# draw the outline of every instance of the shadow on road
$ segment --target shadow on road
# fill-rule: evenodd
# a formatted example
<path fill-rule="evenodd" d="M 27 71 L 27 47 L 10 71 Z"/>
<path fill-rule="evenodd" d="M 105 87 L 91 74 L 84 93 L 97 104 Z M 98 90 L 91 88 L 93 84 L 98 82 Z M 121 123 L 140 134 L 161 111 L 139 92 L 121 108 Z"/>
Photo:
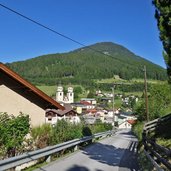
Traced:
<path fill-rule="evenodd" d="M 74 165 L 73 167 L 67 170 L 68 171 L 90 171 L 85 167 L 77 165 Z"/>
<path fill-rule="evenodd" d="M 83 153 L 87 155 L 92 159 L 99 161 L 99 162 L 114 166 L 117 166 L 120 160 L 120 156 L 122 152 L 123 154 L 123 149 L 119 148 L 115 148 L 114 146 L 110 145 L 106 145 L 99 143 L 94 144 L 96 145 L 83 149 Z"/>
<path fill-rule="evenodd" d="M 137 159 L 137 146 L 136 148 L 137 142 L 135 141 L 130 141 L 128 148 L 126 149 L 122 158 L 119 164 L 119 171 L 123 171 L 123 168 L 128 169 L 132 171 L 136 171 L 140 170 L 139 167 Z"/>
<path fill-rule="evenodd" d="M 77 165 L 74 165 L 73 167 L 67 170 L 68 171 L 89 171 L 89 169 L 85 167 Z M 96 169 L 95 171 L 104 171 L 102 170 Z"/>
<path fill-rule="evenodd" d="M 117 171 L 129 171 L 127 170 L 134 171 L 138 171 L 139 169 L 138 163 L 137 160 L 137 155 L 136 151 L 137 141 L 135 137 L 129 132 L 125 133 L 119 133 L 118 136 L 116 135 L 115 139 L 119 138 L 119 139 L 123 138 L 125 142 L 126 140 L 128 145 L 126 149 L 120 145 L 121 148 L 117 147 L 113 146 L 115 145 L 110 145 L 98 142 L 87 147 L 81 150 L 82 154 L 86 155 L 91 159 L 109 166 L 118 167 Z M 78 164 L 73 165 L 68 169 L 64 171 L 90 171 L 89 169 L 90 167 L 89 166 L 85 166 L 85 164 L 78 163 Z M 96 167 L 95 171 L 107 171 L 105 170 L 97 169 Z M 128 140 L 124 138 L 128 136 Z M 46 171 L 46 167 L 44 170 L 42 169 L 44 171 Z M 113 140 L 114 139 L 111 139 L 111 143 Z M 93 166 L 93 162 L 92 160 L 92 164 Z M 61 169 L 59 168 L 58 168 L 59 170 Z M 128 143 L 129 141 L 129 145 Z"/>
<path fill-rule="evenodd" d="M 112 166 L 117 166 L 123 169 L 124 168 L 130 170 L 139 170 L 139 166 L 138 165 L 136 149 L 137 141 L 130 141 L 129 145 L 128 145 L 127 149 L 121 148 L 116 148 L 115 146 L 111 145 L 104 144 L 100 143 L 96 143 L 96 144 L 87 148 L 83 149 L 83 154 L 87 155 L 92 159 L 102 163 L 105 164 Z M 127 133 L 126 136 L 128 136 L 128 135 L 132 137 L 133 136 L 131 133 Z"/>

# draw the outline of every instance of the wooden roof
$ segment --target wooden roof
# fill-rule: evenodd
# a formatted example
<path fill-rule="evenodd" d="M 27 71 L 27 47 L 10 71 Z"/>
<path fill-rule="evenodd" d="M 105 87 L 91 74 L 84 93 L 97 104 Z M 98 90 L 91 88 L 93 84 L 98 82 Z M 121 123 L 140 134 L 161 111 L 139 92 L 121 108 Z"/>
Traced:
<path fill-rule="evenodd" d="M 28 89 L 33 93 L 38 96 L 47 103 L 54 107 L 58 109 L 64 110 L 65 108 L 57 102 L 43 92 L 30 83 L 24 79 L 19 75 L 15 72 L 10 69 L 5 65 L 1 63 L 0 64 L 0 72 L 4 71 L 2 72 L 4 72 L 10 77 L 19 83 L 23 85 L 22 86 L 26 87 Z"/>
<path fill-rule="evenodd" d="M 65 110 L 62 111 L 58 109 L 59 110 L 51 109 L 47 109 L 46 112 L 47 113 L 51 112 L 60 116 L 65 116 L 63 115 L 71 114 L 72 111 L 73 114 L 77 114 L 77 112 L 73 110 L 70 104 L 65 104 L 67 103 L 64 104 Z"/>

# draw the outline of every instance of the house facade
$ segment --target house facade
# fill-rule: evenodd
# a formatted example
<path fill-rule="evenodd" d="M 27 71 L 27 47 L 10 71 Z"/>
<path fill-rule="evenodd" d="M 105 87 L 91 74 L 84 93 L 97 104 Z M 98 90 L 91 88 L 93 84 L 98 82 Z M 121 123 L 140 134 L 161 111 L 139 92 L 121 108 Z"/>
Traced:
<path fill-rule="evenodd" d="M 63 104 L 65 108 L 65 110 L 48 109 L 46 111 L 46 123 L 51 123 L 49 124 L 55 125 L 58 121 L 59 120 L 63 119 L 71 123 L 76 123 L 74 124 L 80 123 L 80 119 L 78 115 L 77 116 L 77 112 L 73 110 L 70 104 Z"/>
<path fill-rule="evenodd" d="M 21 112 L 30 116 L 30 122 L 31 126 L 37 126 L 42 124 L 45 123 L 45 111 L 47 108 L 64 110 L 64 107 L 48 96 L 40 90 L 13 71 L 6 66 L 4 64 L 0 63 L 0 112 L 5 112 L 9 114 L 10 115 L 18 116 Z"/>
<path fill-rule="evenodd" d="M 97 101 L 93 98 L 81 98 L 82 103 L 83 101 L 91 103 L 92 105 L 96 105 Z"/>

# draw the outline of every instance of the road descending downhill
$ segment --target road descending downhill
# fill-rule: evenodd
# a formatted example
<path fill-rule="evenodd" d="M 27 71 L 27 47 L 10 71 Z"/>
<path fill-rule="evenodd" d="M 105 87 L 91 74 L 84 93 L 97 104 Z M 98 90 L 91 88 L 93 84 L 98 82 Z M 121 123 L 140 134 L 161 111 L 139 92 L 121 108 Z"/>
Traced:
<path fill-rule="evenodd" d="M 137 171 L 139 170 L 138 166 L 136 149 L 137 145 L 137 138 L 133 135 L 129 129 L 123 129 L 125 130 L 120 130 L 114 135 L 108 138 L 106 138 L 83 149 L 73 154 L 53 162 L 46 166 L 38 169 L 36 170 L 47 171 L 130 171 Z"/>

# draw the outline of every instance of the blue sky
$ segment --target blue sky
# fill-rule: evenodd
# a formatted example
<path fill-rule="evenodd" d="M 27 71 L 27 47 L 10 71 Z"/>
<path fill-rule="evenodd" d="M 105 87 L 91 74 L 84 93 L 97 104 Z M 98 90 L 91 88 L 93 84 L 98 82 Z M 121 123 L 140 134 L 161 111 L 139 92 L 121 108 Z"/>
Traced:
<path fill-rule="evenodd" d="M 0 0 L 0 3 L 9 7 L 28 17 L 29 17 L 65 35 L 86 45 L 90 45 L 99 42 L 113 42 L 124 46 L 137 55 L 145 58 L 161 66 L 165 67 L 164 61 L 162 55 L 162 45 L 159 39 L 159 34 L 156 21 L 154 17 L 154 6 L 152 6 L 151 0 L 14 0 Z M 24 60 L 45 54 L 67 52 L 81 47 L 81 46 L 40 27 L 5 9 L 0 6 L 0 61 L 4 63 Z"/>

